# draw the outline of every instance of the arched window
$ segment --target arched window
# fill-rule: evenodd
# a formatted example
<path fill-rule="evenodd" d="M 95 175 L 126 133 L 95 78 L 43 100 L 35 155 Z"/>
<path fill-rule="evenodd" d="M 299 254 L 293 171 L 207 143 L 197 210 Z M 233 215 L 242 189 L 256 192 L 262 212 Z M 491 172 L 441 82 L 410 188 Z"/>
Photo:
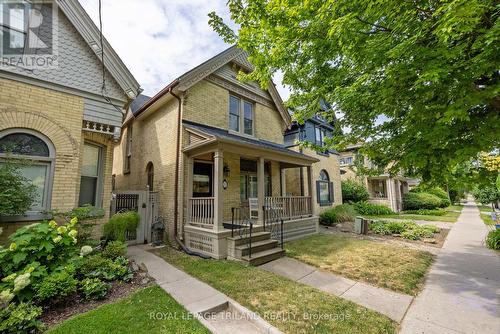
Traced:
<path fill-rule="evenodd" d="M 148 162 L 146 170 L 147 170 L 147 183 L 149 191 L 153 191 L 154 189 L 154 166 L 152 162 Z"/>
<path fill-rule="evenodd" d="M 51 193 L 53 180 L 55 153 L 55 148 L 49 139 L 43 135 L 37 132 L 25 129 L 11 129 L 0 132 L 0 162 L 7 157 L 20 158 L 25 160 L 27 164 L 21 167 L 21 173 L 36 186 L 36 196 L 34 200 L 30 211 L 25 214 L 30 215 L 34 215 L 50 209 Z"/>
<path fill-rule="evenodd" d="M 317 201 L 321 206 L 325 206 L 330 205 L 334 202 L 333 189 L 333 184 L 330 180 L 329 176 L 326 170 L 321 170 L 319 175 L 319 179 L 316 183 L 317 197 Z"/>

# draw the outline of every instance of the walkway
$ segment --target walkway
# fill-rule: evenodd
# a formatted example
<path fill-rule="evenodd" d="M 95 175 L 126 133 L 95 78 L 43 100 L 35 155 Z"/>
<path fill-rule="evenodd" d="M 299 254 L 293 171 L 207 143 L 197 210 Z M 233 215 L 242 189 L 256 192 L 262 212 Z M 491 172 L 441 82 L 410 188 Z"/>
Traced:
<path fill-rule="evenodd" d="M 486 249 L 484 245 L 484 239 L 488 231 L 479 216 L 479 211 L 473 202 L 469 202 L 464 208 L 457 222 L 450 232 L 436 262 L 432 267 L 423 290 L 411 306 L 402 324 L 401 333 L 407 334 L 423 333 L 428 334 L 467 333 L 496 334 L 500 333 L 500 311 L 499 307 L 500 285 L 500 258 L 498 252 Z"/>
<path fill-rule="evenodd" d="M 250 311 L 222 293 L 216 290 L 207 284 L 202 282 L 169 264 L 159 257 L 147 251 L 151 246 L 140 246 L 128 247 L 128 256 L 138 264 L 142 263 L 147 267 L 149 275 L 155 279 L 157 284 L 194 315 L 210 315 L 199 318 L 200 322 L 205 326 L 213 333 L 221 334 L 256 333 L 261 333 L 277 334 L 282 332 L 269 324 L 257 315 Z"/>
<path fill-rule="evenodd" d="M 397 322 L 400 323 L 404 316 L 413 299 L 412 296 L 394 292 L 352 280 L 323 271 L 299 261 L 291 258 L 284 257 L 261 266 L 261 268 L 303 284 L 307 285 L 348 300 L 385 315 Z"/>

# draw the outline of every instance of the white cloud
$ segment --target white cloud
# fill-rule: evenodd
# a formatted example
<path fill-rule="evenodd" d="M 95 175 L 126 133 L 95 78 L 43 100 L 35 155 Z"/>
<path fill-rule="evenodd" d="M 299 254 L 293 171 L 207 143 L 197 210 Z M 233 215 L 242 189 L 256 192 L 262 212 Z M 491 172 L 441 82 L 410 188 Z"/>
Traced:
<path fill-rule="evenodd" d="M 229 47 L 212 29 L 208 24 L 208 12 L 215 11 L 228 23 L 229 13 L 225 0 L 102 0 L 102 9 L 103 31 L 104 35 L 139 82 L 147 95 L 153 95 L 180 75 Z M 94 21 L 98 26 L 98 0 L 79 0 Z M 283 88 L 279 80 L 276 85 L 285 100 L 288 96 L 288 90 Z"/>

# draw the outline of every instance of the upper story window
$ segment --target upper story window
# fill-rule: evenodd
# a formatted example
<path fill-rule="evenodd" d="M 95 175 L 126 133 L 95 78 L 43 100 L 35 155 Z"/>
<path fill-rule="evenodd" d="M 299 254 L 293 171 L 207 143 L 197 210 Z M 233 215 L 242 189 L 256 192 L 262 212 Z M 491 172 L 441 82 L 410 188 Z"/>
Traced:
<path fill-rule="evenodd" d="M 37 132 L 24 129 L 11 129 L 0 133 L 0 164 L 2 158 L 11 157 L 25 160 L 27 164 L 21 166 L 20 173 L 36 187 L 35 198 L 27 215 L 35 215 L 50 209 L 51 193 L 53 180 L 55 153 L 55 149 L 49 139 Z"/>
<path fill-rule="evenodd" d="M 248 135 L 254 135 L 254 104 L 248 101 L 242 99 L 238 97 L 230 95 L 229 104 L 229 129 L 233 131 L 242 133 Z"/>
<path fill-rule="evenodd" d="M 124 173 L 130 173 L 131 160 L 132 154 L 132 124 L 127 127 L 126 137 L 124 163 Z"/>
<path fill-rule="evenodd" d="M 340 158 L 340 165 L 342 166 L 349 165 L 353 165 L 354 161 L 354 158 L 352 156 L 348 157 Z"/>
<path fill-rule="evenodd" d="M 316 145 L 321 146 L 325 146 L 325 140 L 327 137 L 327 131 L 324 129 L 320 127 L 315 127 L 315 137 Z"/>
<path fill-rule="evenodd" d="M 0 26 L 4 34 L 3 39 L 5 43 L 4 47 L 8 50 L 24 49 L 26 42 L 27 30 L 29 17 L 27 14 L 30 7 L 29 3 L 25 1 L 17 1 L 12 3 L 5 2 L 0 5 L 1 12 L 0 13 Z"/>

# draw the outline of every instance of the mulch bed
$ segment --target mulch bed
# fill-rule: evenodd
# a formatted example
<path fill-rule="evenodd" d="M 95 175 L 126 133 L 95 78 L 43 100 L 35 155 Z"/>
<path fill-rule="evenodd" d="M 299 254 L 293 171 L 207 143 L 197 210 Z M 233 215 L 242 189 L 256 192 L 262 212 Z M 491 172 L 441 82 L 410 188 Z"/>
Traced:
<path fill-rule="evenodd" d="M 450 229 L 446 229 L 440 228 L 440 232 L 435 234 L 433 238 L 435 242 L 431 243 L 420 240 L 411 240 L 402 238 L 397 236 L 376 234 L 371 231 L 369 231 L 367 235 L 362 235 L 354 234 L 354 222 L 347 222 L 334 226 L 326 227 L 331 231 L 340 234 L 344 233 L 353 236 L 362 238 L 367 236 L 372 237 L 378 239 L 384 239 L 395 240 L 414 244 L 418 244 L 438 248 L 442 248 Z"/>
<path fill-rule="evenodd" d="M 48 327 L 52 327 L 76 315 L 90 311 L 104 304 L 111 303 L 119 299 L 126 297 L 136 291 L 154 284 L 154 279 L 148 276 L 147 272 L 139 271 L 135 271 L 132 280 L 129 282 L 116 281 L 110 282 L 112 286 L 108 291 L 105 299 L 101 300 L 92 300 L 88 301 L 83 299 L 78 293 L 65 299 L 52 304 L 44 305 L 44 311 L 40 319 Z"/>

